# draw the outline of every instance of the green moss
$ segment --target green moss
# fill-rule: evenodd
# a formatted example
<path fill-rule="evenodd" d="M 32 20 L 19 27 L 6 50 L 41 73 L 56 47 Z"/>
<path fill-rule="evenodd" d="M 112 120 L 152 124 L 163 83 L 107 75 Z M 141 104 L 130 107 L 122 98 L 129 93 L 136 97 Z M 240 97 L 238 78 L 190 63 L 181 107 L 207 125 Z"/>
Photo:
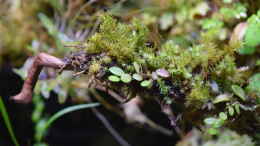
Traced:
<path fill-rule="evenodd" d="M 102 22 L 100 26 L 99 33 L 97 33 L 89 39 L 87 46 L 87 51 L 92 53 L 96 53 L 107 52 L 109 56 L 115 57 L 119 62 L 128 62 L 133 61 L 140 56 L 138 56 L 138 51 L 142 50 L 146 47 L 145 44 L 146 40 L 147 42 L 148 34 L 148 30 L 141 22 L 136 19 L 135 19 L 130 23 L 132 24 L 125 24 L 117 22 L 117 21 L 110 16 L 109 15 L 105 15 L 101 17 Z"/>
<path fill-rule="evenodd" d="M 191 83 L 192 88 L 189 94 L 188 95 L 186 104 L 191 106 L 200 108 L 201 105 L 206 102 L 211 98 L 210 94 L 209 87 L 205 82 L 202 77 L 203 76 L 198 75 L 194 77 Z"/>
<path fill-rule="evenodd" d="M 89 72 L 90 74 L 94 74 L 99 72 L 101 68 L 101 63 L 97 61 L 92 61 L 91 65 L 89 67 Z"/>

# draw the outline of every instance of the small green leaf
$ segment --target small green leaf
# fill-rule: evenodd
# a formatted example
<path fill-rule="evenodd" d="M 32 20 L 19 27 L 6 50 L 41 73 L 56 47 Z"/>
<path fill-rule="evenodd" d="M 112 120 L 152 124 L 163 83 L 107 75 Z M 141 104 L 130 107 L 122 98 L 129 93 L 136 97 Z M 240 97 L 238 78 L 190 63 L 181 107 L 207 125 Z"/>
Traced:
<path fill-rule="evenodd" d="M 232 85 L 231 87 L 233 92 L 235 92 L 233 93 L 239 97 L 244 101 L 246 100 L 246 96 L 244 91 L 240 86 L 236 85 Z"/>
<path fill-rule="evenodd" d="M 63 109 L 59 111 L 53 115 L 46 121 L 46 126 L 44 127 L 49 128 L 47 127 L 51 126 L 52 123 L 64 115 L 72 112 L 84 109 L 96 107 L 101 105 L 98 103 L 87 103 L 89 104 L 84 104 L 74 105 Z"/>
<path fill-rule="evenodd" d="M 120 80 L 120 78 L 116 76 L 112 75 L 111 74 L 108 78 L 110 81 L 115 82 L 119 82 Z"/>
<path fill-rule="evenodd" d="M 239 114 L 240 114 L 240 105 L 239 104 L 235 104 L 235 107 L 234 105 L 236 113 Z"/>
<path fill-rule="evenodd" d="M 125 74 L 121 75 L 121 81 L 125 83 L 130 83 L 132 80 L 132 78 L 130 74 Z"/>
<path fill-rule="evenodd" d="M 143 77 L 139 74 L 135 73 L 134 75 L 133 73 L 133 78 L 138 81 L 142 81 L 143 79 Z"/>
<path fill-rule="evenodd" d="M 123 76 L 121 75 L 125 74 L 123 70 L 121 68 L 114 66 L 112 67 L 111 68 L 110 66 L 109 71 L 115 75 L 119 76 Z"/>
<path fill-rule="evenodd" d="M 13 130 L 12 125 L 10 121 L 8 113 L 5 107 L 4 103 L 2 99 L 2 97 L 0 97 L 0 112 L 3 119 L 5 125 L 11 137 L 11 139 L 15 146 L 19 146 L 19 144 L 16 138 Z"/>
<path fill-rule="evenodd" d="M 145 80 L 143 81 L 139 84 L 143 87 L 148 87 L 148 88 L 152 86 L 152 81 L 150 80 Z"/>
<path fill-rule="evenodd" d="M 239 51 L 240 54 L 253 54 L 255 52 L 256 48 L 256 46 L 260 44 L 260 40 L 258 39 L 260 36 L 260 26 L 259 11 L 257 15 L 253 15 L 247 20 L 248 26 L 246 30 L 246 32 L 244 38 L 244 47 L 242 47 Z"/>
<path fill-rule="evenodd" d="M 222 95 L 218 95 L 214 100 L 213 103 L 216 104 L 221 102 L 225 102 L 229 101 L 231 96 L 233 95 L 229 94 L 220 94 Z"/>
<path fill-rule="evenodd" d="M 38 16 L 44 27 L 47 29 L 49 34 L 56 36 L 58 33 L 58 31 L 53 22 L 49 17 L 42 13 L 39 13 Z"/>
<path fill-rule="evenodd" d="M 260 73 L 258 73 L 256 74 L 251 77 L 250 76 L 249 83 L 249 84 L 246 89 L 250 92 L 255 92 L 260 94 Z"/>
<path fill-rule="evenodd" d="M 219 114 L 219 118 L 223 120 L 227 120 L 227 114 L 223 112 L 222 112 L 220 113 Z"/>
<path fill-rule="evenodd" d="M 209 118 L 204 119 L 204 123 L 208 125 L 213 125 L 217 120 L 217 119 L 213 117 L 209 117 Z"/>
<path fill-rule="evenodd" d="M 234 108 L 231 106 L 228 107 L 228 112 L 230 116 L 233 116 L 234 114 Z"/>

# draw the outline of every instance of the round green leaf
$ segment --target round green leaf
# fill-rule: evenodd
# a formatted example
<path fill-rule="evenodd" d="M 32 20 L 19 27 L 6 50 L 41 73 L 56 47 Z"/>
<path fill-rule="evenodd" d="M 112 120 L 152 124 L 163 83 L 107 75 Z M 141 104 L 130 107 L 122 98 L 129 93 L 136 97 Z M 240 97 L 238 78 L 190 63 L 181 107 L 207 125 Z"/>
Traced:
<path fill-rule="evenodd" d="M 236 85 L 232 85 L 231 87 L 233 92 L 235 92 L 233 93 L 239 97 L 244 101 L 246 100 L 246 96 L 244 91 L 240 86 Z"/>
<path fill-rule="evenodd" d="M 121 68 L 114 66 L 112 67 L 110 67 L 109 70 L 112 74 L 119 76 L 123 76 L 121 75 L 125 74 L 123 70 Z"/>
<path fill-rule="evenodd" d="M 133 78 L 138 81 L 142 81 L 143 79 L 143 77 L 139 74 L 135 73 L 134 75 L 133 73 Z"/>
<path fill-rule="evenodd" d="M 152 85 L 152 81 L 150 80 L 145 80 L 143 81 L 139 84 L 143 87 L 151 87 Z"/>
<path fill-rule="evenodd" d="M 116 76 L 112 75 L 111 74 L 108 78 L 110 81 L 115 82 L 119 82 L 120 80 L 120 78 Z"/>
<path fill-rule="evenodd" d="M 219 118 L 223 120 L 227 120 L 227 114 L 223 112 L 222 112 L 220 113 L 219 114 Z"/>
<path fill-rule="evenodd" d="M 122 74 L 121 77 L 121 81 L 125 83 L 130 83 L 132 80 L 132 78 L 130 74 Z"/>
<path fill-rule="evenodd" d="M 213 117 L 209 117 L 209 118 L 204 119 L 204 123 L 208 125 L 213 125 L 217 120 L 217 119 Z"/>

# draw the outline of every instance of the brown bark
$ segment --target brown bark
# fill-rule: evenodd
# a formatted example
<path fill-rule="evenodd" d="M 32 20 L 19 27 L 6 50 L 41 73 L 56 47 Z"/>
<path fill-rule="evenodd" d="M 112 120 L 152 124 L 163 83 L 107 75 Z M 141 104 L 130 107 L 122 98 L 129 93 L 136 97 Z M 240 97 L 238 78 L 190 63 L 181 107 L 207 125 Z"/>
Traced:
<path fill-rule="evenodd" d="M 40 53 L 34 58 L 33 63 L 28 72 L 28 75 L 23 85 L 21 92 L 17 95 L 11 98 L 18 102 L 23 103 L 29 103 L 32 99 L 33 90 L 35 86 L 38 79 L 38 77 L 43 67 L 49 67 L 57 69 L 58 69 L 65 64 L 64 63 L 61 59 L 58 58 L 45 53 Z"/>
<path fill-rule="evenodd" d="M 40 73 L 43 68 L 44 67 L 48 67 L 56 69 L 60 69 L 73 70 L 73 66 L 69 64 L 67 64 L 61 59 L 45 53 L 39 53 L 34 59 L 31 67 L 29 68 L 28 75 L 23 85 L 21 92 L 17 95 L 11 98 L 17 102 L 22 103 L 27 103 L 31 102 L 32 98 L 33 91 L 37 81 Z M 115 92 L 103 86 L 98 84 L 99 85 L 94 86 L 95 89 L 105 92 L 114 98 L 120 103 L 125 102 L 125 99 L 123 98 Z"/>

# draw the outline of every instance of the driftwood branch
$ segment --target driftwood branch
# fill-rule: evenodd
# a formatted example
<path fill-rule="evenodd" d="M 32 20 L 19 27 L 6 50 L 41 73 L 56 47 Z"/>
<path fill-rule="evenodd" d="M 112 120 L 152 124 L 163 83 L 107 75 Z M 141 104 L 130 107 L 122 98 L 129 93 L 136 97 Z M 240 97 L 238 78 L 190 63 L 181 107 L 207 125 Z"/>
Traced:
<path fill-rule="evenodd" d="M 48 67 L 56 69 L 58 69 L 63 66 L 64 66 L 64 61 L 63 63 L 62 59 L 55 57 L 45 53 L 39 53 L 34 59 L 32 64 L 30 68 L 29 67 L 28 75 L 23 85 L 21 92 L 17 95 L 11 98 L 18 102 L 23 103 L 27 103 L 31 102 L 32 98 L 33 90 L 35 86 L 38 79 L 40 73 L 43 68 L 44 67 Z M 72 69 L 69 67 L 65 68 L 68 69 Z"/>
<path fill-rule="evenodd" d="M 48 67 L 56 69 L 58 69 L 73 70 L 73 66 L 71 65 L 66 64 L 63 60 L 54 56 L 44 53 L 40 53 L 36 56 L 35 56 L 32 64 L 30 68 L 29 67 L 28 75 L 23 85 L 21 92 L 17 95 L 11 98 L 17 102 L 23 103 L 27 103 L 31 102 L 34 88 L 38 79 L 40 73 L 43 68 L 44 67 Z M 106 92 L 108 94 L 112 97 L 116 99 L 117 101 L 121 103 L 125 101 L 125 99 L 123 98 L 115 92 L 105 87 L 100 84 L 98 84 L 93 88 L 97 88 L 95 89 Z"/>

